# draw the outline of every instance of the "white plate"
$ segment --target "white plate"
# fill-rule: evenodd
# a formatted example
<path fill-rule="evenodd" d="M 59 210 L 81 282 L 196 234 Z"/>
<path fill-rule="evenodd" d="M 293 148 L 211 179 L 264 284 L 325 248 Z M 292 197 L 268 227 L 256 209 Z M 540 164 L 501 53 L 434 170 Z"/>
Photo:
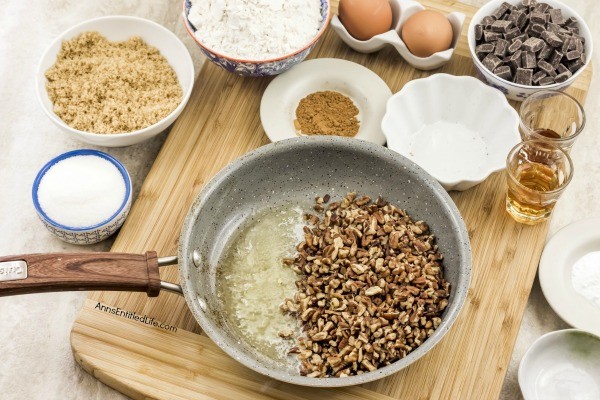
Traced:
<path fill-rule="evenodd" d="M 600 307 L 577 292 L 573 286 L 571 276 L 573 265 L 586 254 L 600 251 L 600 217 L 576 222 L 565 227 L 555 234 L 547 243 L 542 254 L 539 267 L 539 277 L 542 290 L 549 304 L 563 320 L 574 327 L 588 331 L 600 336 Z"/>
<path fill-rule="evenodd" d="M 524 356 L 519 365 L 518 377 L 519 385 L 525 400 L 600 400 L 600 338 L 584 331 L 575 329 L 567 329 L 548 333 L 537 339 Z"/>
<path fill-rule="evenodd" d="M 336 91 L 351 98 L 359 110 L 360 128 L 355 138 L 369 141 L 381 145 L 385 144 L 385 138 L 381 130 L 381 121 L 385 112 L 386 103 L 392 92 L 384 81 L 376 74 L 364 66 L 345 60 L 329 58 L 323 58 L 306 61 L 275 78 L 266 89 L 261 100 L 260 114 L 262 125 L 269 139 L 273 142 L 299 136 L 294 126 L 295 111 L 301 99 L 312 93 L 319 91 Z"/>

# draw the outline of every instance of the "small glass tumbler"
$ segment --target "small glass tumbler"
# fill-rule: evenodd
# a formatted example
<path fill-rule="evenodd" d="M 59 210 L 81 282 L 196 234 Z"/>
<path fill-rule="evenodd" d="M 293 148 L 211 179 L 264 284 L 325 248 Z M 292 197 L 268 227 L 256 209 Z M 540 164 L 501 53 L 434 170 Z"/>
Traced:
<path fill-rule="evenodd" d="M 585 125 L 586 118 L 584 110 L 580 103 L 573 97 L 560 91 L 550 90 L 542 90 L 532 94 L 520 105 L 520 132 L 523 140 L 543 140 L 551 143 L 569 152 Z"/>
<path fill-rule="evenodd" d="M 508 189 L 506 199 L 506 211 L 518 222 L 533 225 L 549 219 L 556 202 L 570 182 L 573 174 L 573 162 L 566 151 L 546 141 L 531 140 L 522 142 L 512 149 L 507 158 L 507 179 Z"/>

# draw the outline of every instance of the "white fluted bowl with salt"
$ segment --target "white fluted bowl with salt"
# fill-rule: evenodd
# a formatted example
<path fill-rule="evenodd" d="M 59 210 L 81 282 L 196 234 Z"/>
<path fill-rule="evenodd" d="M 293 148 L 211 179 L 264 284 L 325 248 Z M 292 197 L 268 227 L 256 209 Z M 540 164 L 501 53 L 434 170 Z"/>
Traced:
<path fill-rule="evenodd" d="M 82 149 L 61 154 L 50 161 L 41 169 L 35 179 L 32 190 L 32 199 L 38 215 L 48 230 L 61 239 L 69 243 L 81 245 L 97 243 L 109 237 L 119 229 L 128 215 L 131 205 L 131 180 L 125 167 L 115 158 L 105 153 L 96 150 Z"/>

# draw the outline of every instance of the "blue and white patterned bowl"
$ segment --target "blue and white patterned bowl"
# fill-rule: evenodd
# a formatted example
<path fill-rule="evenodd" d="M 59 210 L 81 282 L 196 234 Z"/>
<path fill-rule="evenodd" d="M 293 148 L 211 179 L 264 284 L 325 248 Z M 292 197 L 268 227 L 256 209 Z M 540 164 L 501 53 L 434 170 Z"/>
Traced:
<path fill-rule="evenodd" d="M 592 41 L 592 36 L 589 28 L 581 16 L 577 14 L 574 10 L 565 4 L 557 0 L 539 0 L 548 4 L 554 8 L 560 8 L 565 17 L 575 17 L 579 23 L 580 33 L 585 39 L 584 47 L 586 55 L 586 64 L 564 82 L 543 86 L 530 86 L 518 84 L 509 81 L 498 77 L 485 67 L 475 54 L 475 25 L 479 24 L 484 17 L 491 14 L 505 1 L 511 4 L 518 4 L 521 0 L 491 0 L 481 7 L 472 18 L 467 32 L 468 46 L 474 63 L 477 69 L 480 80 L 504 93 L 508 99 L 512 100 L 521 101 L 525 100 L 528 96 L 535 92 L 543 89 L 564 90 L 571 85 L 588 66 L 591 60 L 593 48 Z"/>
<path fill-rule="evenodd" d="M 255 77 L 277 75 L 284 72 L 304 60 L 317 43 L 325 31 L 330 21 L 332 13 L 329 0 L 321 0 L 321 10 L 322 20 L 320 28 L 316 36 L 309 41 L 304 47 L 284 56 L 273 59 L 261 60 L 246 60 L 233 58 L 219 53 L 202 43 L 195 34 L 196 28 L 188 21 L 188 16 L 191 5 L 191 0 L 183 0 L 183 18 L 186 29 L 199 46 L 202 52 L 207 56 L 209 60 L 228 71 L 239 75 Z"/>
<path fill-rule="evenodd" d="M 114 233 L 122 226 L 129 212 L 132 201 L 132 189 L 130 177 L 124 166 L 115 158 L 105 153 L 99 151 L 88 149 L 82 149 L 67 152 L 60 155 L 49 161 L 39 172 L 34 181 L 32 189 L 32 198 L 35 209 L 39 217 L 49 231 L 55 235 L 60 239 L 69 243 L 80 245 L 94 244 L 106 239 Z M 67 158 L 81 155 L 91 155 L 103 158 L 110 162 L 119 170 L 125 182 L 126 192 L 124 201 L 116 212 L 108 219 L 94 226 L 79 228 L 65 226 L 58 223 L 47 216 L 40 206 L 38 199 L 38 189 L 42 178 L 49 169 L 58 162 Z"/>

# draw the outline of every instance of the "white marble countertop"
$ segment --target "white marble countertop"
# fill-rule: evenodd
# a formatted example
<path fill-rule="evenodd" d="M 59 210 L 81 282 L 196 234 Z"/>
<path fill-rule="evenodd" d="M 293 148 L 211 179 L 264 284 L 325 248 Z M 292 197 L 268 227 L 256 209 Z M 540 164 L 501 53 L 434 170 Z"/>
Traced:
<path fill-rule="evenodd" d="M 0 181 L 2 185 L 0 200 L 0 255 L 38 252 L 81 251 L 85 249 L 64 243 L 48 233 L 36 216 L 30 197 L 31 184 L 39 168 L 54 156 L 69 150 L 92 147 L 68 137 L 51 124 L 38 105 L 34 89 L 34 75 L 37 63 L 43 51 L 58 34 L 76 23 L 98 16 L 122 14 L 147 18 L 162 24 L 177 34 L 189 48 L 198 70 L 204 60 L 195 44 L 188 36 L 180 20 L 181 0 L 131 0 L 116 2 L 111 0 L 79 1 L 8 0 L 4 5 L 0 27 L 0 119 L 5 125 L 0 135 Z M 69 340 L 71 326 L 85 298 L 85 293 L 59 293 L 0 298 L 0 397 L 5 400 L 18 399 L 119 399 L 126 398 L 89 375 L 76 364 L 72 356 Z M 549 234 L 574 221 L 600 215 L 600 160 L 598 156 L 600 121 L 599 75 L 595 75 L 585 107 L 587 111 L 587 127 L 572 151 L 575 167 L 574 179 L 556 208 Z M 548 306 L 536 279 L 530 297 L 500 399 L 517 399 L 521 397 L 516 377 L 518 362 L 531 343 L 543 333 L 567 327 Z M 151 141 L 121 149 L 101 149 L 120 159 L 130 172 L 136 195 L 165 138 L 164 134 Z M 600 19 L 600 9 L 594 0 L 565 0 L 589 21 L 595 42 L 600 44 L 600 24 L 592 23 Z M 87 247 L 85 251 L 106 251 L 112 243 L 108 241 Z M 600 65 L 600 51 L 596 51 L 593 56 L 595 65 Z M 481 5 L 485 0 L 467 0 L 470 4 Z"/>

